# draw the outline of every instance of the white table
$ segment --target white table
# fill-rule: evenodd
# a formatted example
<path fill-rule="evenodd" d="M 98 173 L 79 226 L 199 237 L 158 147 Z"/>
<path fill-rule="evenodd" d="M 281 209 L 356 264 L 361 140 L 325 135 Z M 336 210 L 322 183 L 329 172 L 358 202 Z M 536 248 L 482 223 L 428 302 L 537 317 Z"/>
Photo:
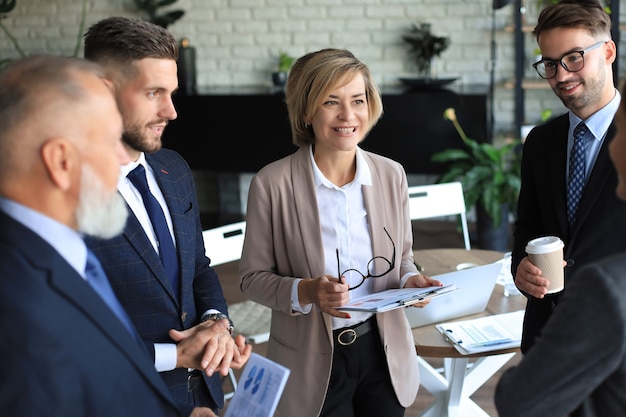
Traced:
<path fill-rule="evenodd" d="M 461 355 L 450 343 L 446 341 L 433 324 L 413 329 L 413 334 L 420 367 L 421 385 L 435 397 L 433 404 L 419 415 L 426 417 L 488 417 L 490 416 L 469 398 L 475 392 L 517 353 L 519 349 L 506 349 L 471 355 Z M 424 274 L 435 275 L 455 270 L 458 264 L 467 262 L 482 265 L 496 261 L 503 257 L 503 253 L 483 250 L 447 249 L 414 250 L 415 261 L 425 268 Z M 496 285 L 485 312 L 460 318 L 456 320 L 464 320 L 481 317 L 487 315 L 504 313 L 525 308 L 526 299 L 522 296 L 504 297 L 502 286 Z M 443 370 L 436 369 L 423 358 L 443 358 Z"/>

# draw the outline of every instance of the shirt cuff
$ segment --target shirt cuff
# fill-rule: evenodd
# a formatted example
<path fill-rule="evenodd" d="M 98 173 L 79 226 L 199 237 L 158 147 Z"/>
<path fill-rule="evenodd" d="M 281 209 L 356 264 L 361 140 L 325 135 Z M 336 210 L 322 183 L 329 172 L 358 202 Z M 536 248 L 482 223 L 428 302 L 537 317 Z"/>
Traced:
<path fill-rule="evenodd" d="M 157 372 L 162 372 L 174 370 L 176 368 L 177 358 L 176 344 L 166 343 L 154 343 L 155 359 L 155 368 Z"/>
<path fill-rule="evenodd" d="M 304 306 L 304 307 L 300 305 L 298 295 L 298 284 L 302 279 L 297 278 L 292 285 L 291 296 L 291 301 L 292 311 L 301 313 L 306 314 L 310 313 L 312 309 L 312 304 L 308 304 Z"/>
<path fill-rule="evenodd" d="M 209 309 L 207 310 L 201 314 L 200 319 L 201 323 L 202 322 L 202 318 L 210 314 L 216 314 L 223 313 L 216 309 Z"/>
<path fill-rule="evenodd" d="M 410 272 L 408 273 L 406 273 L 400 280 L 400 287 L 398 288 L 404 288 L 409 278 L 413 276 L 419 275 L 421 274 Z"/>

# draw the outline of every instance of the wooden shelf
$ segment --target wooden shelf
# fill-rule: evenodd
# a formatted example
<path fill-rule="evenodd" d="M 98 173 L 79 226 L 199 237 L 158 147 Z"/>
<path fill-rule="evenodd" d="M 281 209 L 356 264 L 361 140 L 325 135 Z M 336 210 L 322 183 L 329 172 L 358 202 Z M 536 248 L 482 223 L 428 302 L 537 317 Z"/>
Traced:
<path fill-rule="evenodd" d="M 546 80 L 540 79 L 534 79 L 531 78 L 527 79 L 522 79 L 522 88 L 525 90 L 543 90 L 550 89 L 550 87 Z M 503 84 L 505 88 L 509 89 L 513 89 L 515 86 L 515 80 L 506 80 Z"/>

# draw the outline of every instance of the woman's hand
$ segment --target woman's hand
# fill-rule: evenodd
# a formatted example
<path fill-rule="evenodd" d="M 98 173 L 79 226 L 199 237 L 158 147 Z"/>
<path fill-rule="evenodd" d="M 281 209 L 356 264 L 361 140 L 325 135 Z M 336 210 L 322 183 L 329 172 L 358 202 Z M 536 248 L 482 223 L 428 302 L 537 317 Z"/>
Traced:
<path fill-rule="evenodd" d="M 421 288 L 433 286 L 443 286 L 443 283 L 437 280 L 433 279 L 428 276 L 419 274 L 411 276 L 407 281 L 404 288 Z M 431 300 L 426 300 L 418 303 L 413 304 L 412 307 L 422 308 L 426 306 Z"/>
<path fill-rule="evenodd" d="M 335 308 L 345 305 L 351 300 L 348 292 L 349 286 L 339 279 L 328 276 L 322 276 L 317 278 L 303 279 L 298 286 L 298 297 L 301 305 L 311 304 L 315 304 L 324 312 L 332 316 L 342 318 L 351 318 L 348 313 L 339 311 Z"/>

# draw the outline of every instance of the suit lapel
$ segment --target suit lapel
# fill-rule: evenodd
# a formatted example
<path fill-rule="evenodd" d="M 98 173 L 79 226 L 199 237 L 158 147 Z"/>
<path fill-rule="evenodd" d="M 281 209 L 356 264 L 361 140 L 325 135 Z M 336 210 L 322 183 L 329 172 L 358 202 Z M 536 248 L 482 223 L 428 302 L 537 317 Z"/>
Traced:
<path fill-rule="evenodd" d="M 183 266 L 187 265 L 194 265 L 195 248 L 190 248 L 187 243 L 190 240 L 188 236 L 196 230 L 190 230 L 186 220 L 185 213 L 192 208 L 183 205 L 189 201 L 184 197 L 184 194 L 180 188 L 181 184 L 179 180 L 182 174 L 176 171 L 178 166 L 162 157 L 166 154 L 158 152 L 153 154 L 146 154 L 146 160 L 154 172 L 155 178 L 163 195 L 169 211 L 172 222 L 173 232 L 176 243 L 176 247 L 179 264 L 179 278 L 181 299 L 185 299 L 183 292 L 186 287 L 185 283 L 193 279 L 193 275 L 190 277 L 186 275 L 189 270 Z M 160 277 L 161 281 L 165 284 L 171 297 L 175 297 L 165 273 L 162 267 Z"/>
<path fill-rule="evenodd" d="M 384 228 L 387 228 L 389 233 L 393 236 L 393 232 L 386 223 L 384 205 L 381 200 L 386 201 L 385 192 L 385 187 L 381 185 L 379 174 L 377 169 L 373 169 L 372 162 L 368 156 L 364 154 L 365 161 L 370 165 L 372 178 L 372 185 L 362 187 L 365 208 L 368 214 L 368 221 L 372 238 L 372 249 L 374 256 L 381 254 L 391 261 L 390 257 L 392 253 L 390 250 L 389 239 L 384 232 Z M 389 273 L 387 276 L 378 278 L 373 280 L 375 292 L 381 291 L 387 288 Z"/>
<path fill-rule="evenodd" d="M 97 328 L 104 334 L 106 338 L 124 354 L 139 373 L 165 398 L 170 399 L 169 394 L 162 380 L 154 370 L 154 365 L 145 349 L 144 345 L 131 335 L 126 328 L 89 285 L 50 245 L 32 231 L 13 219 L 0 212 L 0 221 L 4 232 L 8 236 L 19 237 L 13 239 L 15 248 L 23 254 L 34 267 L 44 271 L 48 271 L 50 288 L 78 310 Z"/>
<path fill-rule="evenodd" d="M 291 157 L 291 169 L 295 211 L 296 211 L 294 218 L 298 219 L 299 234 L 300 234 L 303 244 L 307 249 L 305 253 L 310 276 L 315 277 L 320 276 L 324 274 L 324 254 L 323 245 L 321 237 L 321 228 L 319 216 L 319 211 L 317 203 L 315 185 L 313 179 L 313 169 L 310 161 L 309 152 L 309 147 L 302 147 Z"/>
<path fill-rule="evenodd" d="M 568 112 L 558 118 L 558 123 L 553 132 L 553 138 L 549 139 L 549 143 L 552 143 L 552 149 L 545 151 L 550 155 L 562 155 L 562 158 L 553 158 L 550 162 L 546 172 L 549 171 L 549 175 L 545 180 L 551 182 L 552 192 L 551 191 L 552 205 L 555 210 L 562 236 L 569 236 L 570 233 L 567 221 L 567 199 L 566 195 L 567 183 L 566 168 L 567 170 L 567 144 L 569 123 Z"/>
<path fill-rule="evenodd" d="M 598 153 L 597 158 L 582 195 L 579 205 L 572 235 L 573 237 L 590 212 L 603 191 L 605 185 L 613 170 L 613 166 L 608 153 L 608 146 L 613 137 L 615 129 L 613 125 L 611 125 Z"/>
<path fill-rule="evenodd" d="M 129 208 L 129 216 L 123 234 L 130 246 L 134 248 L 137 253 L 142 259 L 154 276 L 166 290 L 173 301 L 177 301 L 170 285 L 163 266 L 159 257 L 138 220 Z"/>
<path fill-rule="evenodd" d="M 106 337 L 116 347 L 127 357 L 129 361 L 144 378 L 159 391 L 164 394 L 164 386 L 157 373 L 152 371 L 155 365 L 150 362 L 148 353 L 142 343 L 130 334 L 126 328 L 93 290 L 60 256 L 56 255 L 59 261 L 50 271 L 50 286 L 83 313 Z M 42 265 L 42 269 L 48 266 Z"/>

